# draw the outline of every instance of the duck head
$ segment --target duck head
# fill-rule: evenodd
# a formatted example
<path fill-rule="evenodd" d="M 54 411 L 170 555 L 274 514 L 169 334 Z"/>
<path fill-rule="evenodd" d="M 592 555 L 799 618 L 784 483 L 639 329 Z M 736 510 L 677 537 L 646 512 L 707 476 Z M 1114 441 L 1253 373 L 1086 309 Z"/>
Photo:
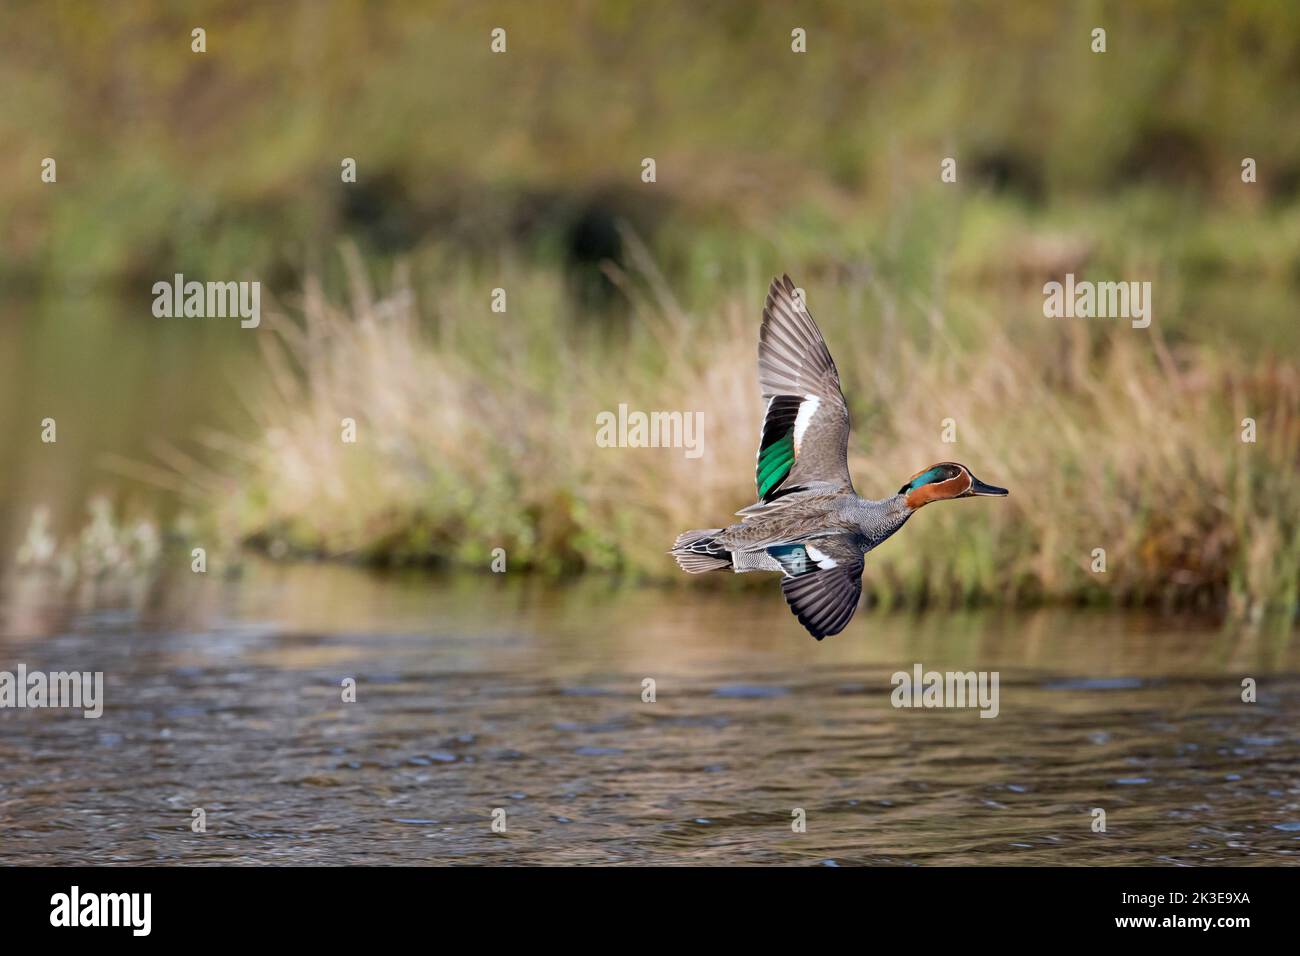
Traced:
<path fill-rule="evenodd" d="M 898 493 L 904 496 L 909 509 L 915 510 L 932 501 L 979 496 L 1008 496 L 1008 489 L 987 484 L 974 476 L 969 469 L 959 463 L 943 462 L 932 466 L 916 474 L 900 488 Z"/>

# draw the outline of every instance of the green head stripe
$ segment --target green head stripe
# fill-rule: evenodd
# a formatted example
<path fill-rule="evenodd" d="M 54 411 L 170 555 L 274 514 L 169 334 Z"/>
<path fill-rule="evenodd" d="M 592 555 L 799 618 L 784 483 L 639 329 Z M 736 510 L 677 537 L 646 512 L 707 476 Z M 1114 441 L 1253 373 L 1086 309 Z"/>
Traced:
<path fill-rule="evenodd" d="M 945 473 L 943 469 L 939 467 L 934 467 L 913 479 L 909 487 L 914 490 L 922 486 L 944 478 Z"/>

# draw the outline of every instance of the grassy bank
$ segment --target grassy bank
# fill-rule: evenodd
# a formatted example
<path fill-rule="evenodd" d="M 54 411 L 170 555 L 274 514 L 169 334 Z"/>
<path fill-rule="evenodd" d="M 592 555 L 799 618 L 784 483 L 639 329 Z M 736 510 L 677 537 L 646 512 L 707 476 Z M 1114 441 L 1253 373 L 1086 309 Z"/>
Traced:
<path fill-rule="evenodd" d="M 350 302 L 335 301 L 311 282 L 264 339 L 270 384 L 245 396 L 263 439 L 231 450 L 222 493 L 203 492 L 227 533 L 278 553 L 307 553 L 383 562 L 431 561 L 487 567 L 494 547 L 506 548 L 509 566 L 559 574 L 595 568 L 655 579 L 677 574 L 665 550 L 678 530 L 721 523 L 753 497 L 752 468 L 760 418 L 754 363 L 759 308 L 770 272 L 760 251 L 724 266 L 706 252 L 673 283 L 661 276 L 651 255 L 628 236 L 632 266 L 612 274 L 628 306 L 620 321 L 595 322 L 578 313 L 559 273 L 516 262 L 491 271 L 452 259 L 427 269 L 424 281 L 387 277 L 376 292 L 355 255 Z M 1125 320 L 1045 320 L 1040 280 L 963 283 L 952 289 L 932 278 L 926 294 L 889 269 L 844 270 L 790 263 L 836 356 L 854 418 L 850 465 L 860 494 L 882 497 L 930 462 L 955 458 L 1013 493 L 1007 501 L 946 504 L 927 509 L 869 559 L 865 588 L 881 603 L 1111 601 L 1223 608 L 1294 607 L 1300 575 L 1300 379 L 1294 359 L 1181 341 L 1178 315 L 1161 315 L 1149 330 L 1133 330 Z M 606 449 L 596 445 L 596 415 L 624 403 L 641 410 L 703 411 L 704 455 L 689 460 L 680 449 Z M 491 288 L 508 289 L 506 314 L 489 311 Z M 1163 302 L 1180 301 L 1175 274 L 1159 283 Z M 1241 420 L 1257 420 L 1258 442 L 1241 442 Z M 957 444 L 941 441 L 941 421 L 956 421 Z M 343 418 L 357 421 L 357 442 L 341 441 Z M 1105 549 L 1105 573 L 1091 570 L 1097 548 Z"/>
<path fill-rule="evenodd" d="M 560 15 L 543 5 L 422 3 L 237 6 L 201 1 L 172 11 L 127 12 L 88 4 L 0 9 L 0 129 L 19 171 L 0 182 L 0 285 L 58 301 L 24 348 L 46 347 L 40 382 L 83 381 L 103 353 L 150 384 L 167 375 L 212 393 L 218 356 L 257 342 L 264 355 L 231 389 L 248 427 L 217 425 L 198 401 L 171 417 L 179 386 L 108 404 L 91 388 L 59 413 L 86 433 L 112 436 L 110 468 L 180 494 L 205 541 L 362 560 L 486 566 L 493 547 L 506 548 L 511 568 L 560 575 L 591 569 L 678 581 L 664 551 L 678 530 L 723 522 L 750 499 L 760 409 L 753 366 L 759 309 L 770 276 L 788 270 L 805 289 L 838 361 L 855 418 L 851 463 L 860 493 L 881 497 L 929 462 L 954 458 L 1014 492 L 1008 501 L 929 508 L 869 561 L 866 589 L 881 602 L 1105 600 L 1253 609 L 1295 606 L 1300 548 L 1296 298 L 1300 291 L 1300 126 L 1282 121 L 1300 108 L 1300 8 L 1258 0 L 1232 4 L 1058 3 L 1031 10 L 1000 3 L 638 5 L 618 0 L 577 5 Z M 255 333 L 181 324 L 150 326 L 148 289 L 178 272 L 200 280 L 257 279 L 280 312 Z M 1114 320 L 1044 320 L 1041 284 L 1064 275 L 1153 282 L 1155 323 L 1145 331 Z M 595 417 L 624 403 L 634 410 L 702 411 L 705 451 L 598 448 Z M 78 461 L 45 455 L 20 486 L 34 502 Z M 15 430 L 50 412 L 61 386 L 12 413 Z M 116 318 L 71 296 L 92 288 L 128 302 Z M 135 440 L 166 446 L 157 462 L 132 461 Z M 202 450 L 169 443 L 195 420 Z M 490 51 L 493 28 L 508 30 L 508 53 Z M 1258 442 L 1239 440 L 1245 417 L 1257 420 Z M 191 52 L 194 27 L 207 29 L 207 52 Z M 807 53 L 791 51 L 791 29 L 806 30 Z M 59 161 L 55 183 L 38 176 L 45 157 Z M 943 158 L 956 159 L 956 182 L 939 179 Z M 341 441 L 342 419 L 357 421 L 357 442 Z M 656 182 L 640 180 L 644 157 L 657 160 Z M 1257 161 L 1258 181 L 1242 182 L 1243 158 Z M 490 311 L 494 288 L 507 292 L 507 312 Z M 1090 48 L 1095 27 L 1107 30 L 1106 53 Z M 1095 549 L 1106 550 L 1106 573 L 1091 571 Z M 344 158 L 356 160 L 356 182 L 340 176 Z M 950 417 L 959 441 L 939 440 Z"/>

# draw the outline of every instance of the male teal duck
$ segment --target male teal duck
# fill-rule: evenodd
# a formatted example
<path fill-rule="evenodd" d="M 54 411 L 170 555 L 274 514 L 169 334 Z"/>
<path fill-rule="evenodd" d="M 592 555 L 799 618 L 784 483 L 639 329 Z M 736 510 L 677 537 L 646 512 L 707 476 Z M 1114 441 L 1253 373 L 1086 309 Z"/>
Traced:
<path fill-rule="evenodd" d="M 800 622 L 817 640 L 841 632 L 854 615 L 861 597 L 864 556 L 896 532 L 916 510 L 933 501 L 980 496 L 1007 496 L 1007 489 L 985 484 L 961 463 L 941 462 L 914 474 L 895 495 L 876 501 L 857 496 L 848 470 L 847 449 L 850 421 L 836 366 L 815 322 L 795 293 L 796 288 L 787 274 L 771 284 L 763 312 L 758 359 L 759 381 L 766 408 L 756 467 L 757 502 L 736 513 L 744 520 L 728 527 L 687 531 L 678 537 L 671 552 L 682 569 L 692 573 L 728 569 L 737 573 L 760 570 L 781 572 L 783 595 Z"/>

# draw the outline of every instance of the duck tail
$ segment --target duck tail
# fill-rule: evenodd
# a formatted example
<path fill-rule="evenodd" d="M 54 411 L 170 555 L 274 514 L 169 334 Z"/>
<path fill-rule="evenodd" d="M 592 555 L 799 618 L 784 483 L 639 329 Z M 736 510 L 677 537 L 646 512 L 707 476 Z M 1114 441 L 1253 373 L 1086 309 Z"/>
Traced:
<path fill-rule="evenodd" d="M 670 553 L 674 556 L 681 569 L 689 573 L 700 573 L 732 567 L 731 552 L 717 543 L 715 538 L 724 529 L 698 529 L 684 532 L 678 536 Z"/>

